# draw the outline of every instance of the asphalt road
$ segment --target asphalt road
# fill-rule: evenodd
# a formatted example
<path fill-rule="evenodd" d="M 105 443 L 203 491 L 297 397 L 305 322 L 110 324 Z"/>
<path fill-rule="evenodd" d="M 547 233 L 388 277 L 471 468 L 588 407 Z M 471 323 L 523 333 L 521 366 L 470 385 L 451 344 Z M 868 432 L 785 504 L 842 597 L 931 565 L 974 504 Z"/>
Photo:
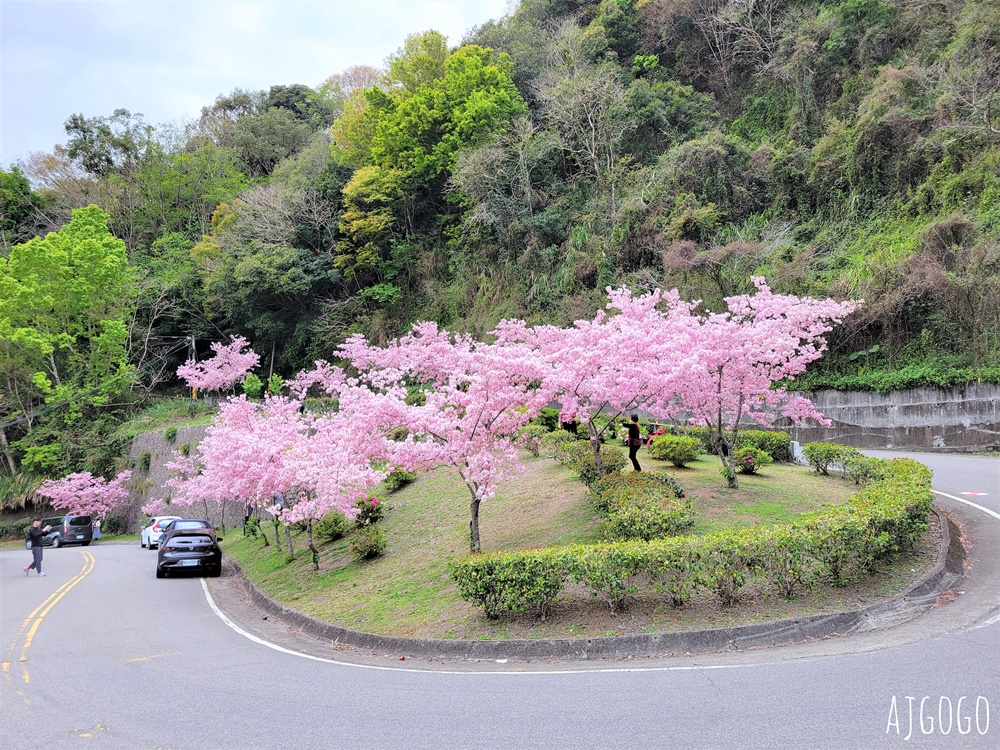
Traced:
<path fill-rule="evenodd" d="M 22 575 L 30 556 L 25 550 L 0 551 L 0 647 L 4 648 L 0 700 L 0 747 L 16 750 L 35 748 L 499 748 L 1000 748 L 1000 520 L 961 501 L 971 501 L 1000 515 L 1000 459 L 930 455 L 918 457 L 935 469 L 935 488 L 945 494 L 939 503 L 957 519 L 973 543 L 967 580 L 956 599 L 909 623 L 884 631 L 760 651 L 602 663 L 447 664 L 332 651 L 241 609 L 223 582 L 189 578 L 154 579 L 155 554 L 136 545 L 96 545 L 45 550 L 45 579 Z M 231 619 L 220 617 L 211 604 L 217 599 Z M 247 637 L 255 632 L 275 646 Z"/>

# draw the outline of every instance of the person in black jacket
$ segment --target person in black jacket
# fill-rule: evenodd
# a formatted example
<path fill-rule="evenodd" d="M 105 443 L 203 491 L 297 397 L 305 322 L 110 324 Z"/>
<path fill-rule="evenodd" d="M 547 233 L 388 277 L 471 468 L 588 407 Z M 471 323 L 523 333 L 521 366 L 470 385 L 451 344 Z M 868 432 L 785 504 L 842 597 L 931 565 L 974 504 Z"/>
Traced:
<path fill-rule="evenodd" d="M 637 453 L 642 444 L 641 434 L 638 422 L 638 415 L 632 414 L 630 417 L 630 421 L 627 425 L 628 433 L 629 457 L 636 472 L 641 472 L 641 468 L 637 459 Z"/>
<path fill-rule="evenodd" d="M 42 561 L 43 551 L 42 540 L 46 534 L 51 530 L 51 526 L 49 525 L 42 528 L 40 518 L 34 518 L 31 526 L 28 531 L 28 537 L 31 543 L 31 547 L 33 558 L 33 562 L 24 568 L 25 575 L 27 576 L 32 568 L 36 569 L 38 576 L 42 576 L 46 575 L 42 571 Z"/>

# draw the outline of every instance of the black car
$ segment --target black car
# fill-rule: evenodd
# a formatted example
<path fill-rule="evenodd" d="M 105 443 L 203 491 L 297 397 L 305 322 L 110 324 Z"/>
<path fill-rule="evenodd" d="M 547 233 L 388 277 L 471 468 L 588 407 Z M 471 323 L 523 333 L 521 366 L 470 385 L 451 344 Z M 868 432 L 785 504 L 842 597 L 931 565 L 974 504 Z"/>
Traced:
<path fill-rule="evenodd" d="M 156 573 L 156 578 L 164 578 L 171 572 L 185 571 L 216 576 L 221 575 L 222 563 L 222 553 L 215 530 L 208 521 L 197 519 L 177 519 L 171 523 L 159 540 Z"/>
<path fill-rule="evenodd" d="M 164 541 L 174 528 L 174 524 L 178 521 L 182 522 L 180 528 L 203 528 L 207 530 L 214 536 L 216 532 L 210 521 L 203 519 L 190 519 L 174 518 L 162 523 L 159 528 L 160 532 L 160 542 Z"/>
<path fill-rule="evenodd" d="M 80 544 L 87 547 L 93 539 L 93 523 L 91 515 L 67 515 L 65 516 L 41 519 L 41 529 L 51 525 L 51 530 L 41 540 L 41 546 L 51 546 L 56 548 L 69 544 Z M 26 539 L 26 548 L 31 549 L 31 539 Z"/>

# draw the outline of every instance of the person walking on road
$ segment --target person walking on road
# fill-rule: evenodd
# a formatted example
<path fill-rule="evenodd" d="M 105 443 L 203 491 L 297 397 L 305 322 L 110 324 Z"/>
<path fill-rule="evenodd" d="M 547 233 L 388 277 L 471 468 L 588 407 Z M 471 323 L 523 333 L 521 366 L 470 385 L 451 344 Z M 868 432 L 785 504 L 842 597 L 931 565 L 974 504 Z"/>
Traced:
<path fill-rule="evenodd" d="M 33 562 L 24 568 L 25 575 L 27 576 L 32 568 L 36 569 L 38 576 L 44 577 L 46 575 L 42 571 L 42 563 L 43 551 L 42 540 L 46 533 L 51 530 L 51 525 L 41 527 L 41 520 L 38 518 L 34 518 L 31 526 L 28 531 L 28 537 L 31 544 L 31 549 L 33 557 Z"/>
<path fill-rule="evenodd" d="M 629 457 L 636 472 L 642 471 L 637 459 L 637 453 L 642 444 L 641 432 L 639 427 L 637 414 L 630 415 L 630 421 L 627 425 L 628 433 Z"/>

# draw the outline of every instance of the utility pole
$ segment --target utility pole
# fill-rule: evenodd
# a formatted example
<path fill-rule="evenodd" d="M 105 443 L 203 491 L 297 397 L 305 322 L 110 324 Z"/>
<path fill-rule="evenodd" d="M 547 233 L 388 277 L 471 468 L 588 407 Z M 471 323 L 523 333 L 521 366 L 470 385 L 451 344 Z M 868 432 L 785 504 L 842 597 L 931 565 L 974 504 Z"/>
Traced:
<path fill-rule="evenodd" d="M 194 336 L 189 336 L 188 347 L 189 353 L 188 360 L 191 361 L 196 361 L 196 349 Z M 191 396 L 192 400 L 197 400 L 197 388 L 192 386 L 191 389 Z"/>

